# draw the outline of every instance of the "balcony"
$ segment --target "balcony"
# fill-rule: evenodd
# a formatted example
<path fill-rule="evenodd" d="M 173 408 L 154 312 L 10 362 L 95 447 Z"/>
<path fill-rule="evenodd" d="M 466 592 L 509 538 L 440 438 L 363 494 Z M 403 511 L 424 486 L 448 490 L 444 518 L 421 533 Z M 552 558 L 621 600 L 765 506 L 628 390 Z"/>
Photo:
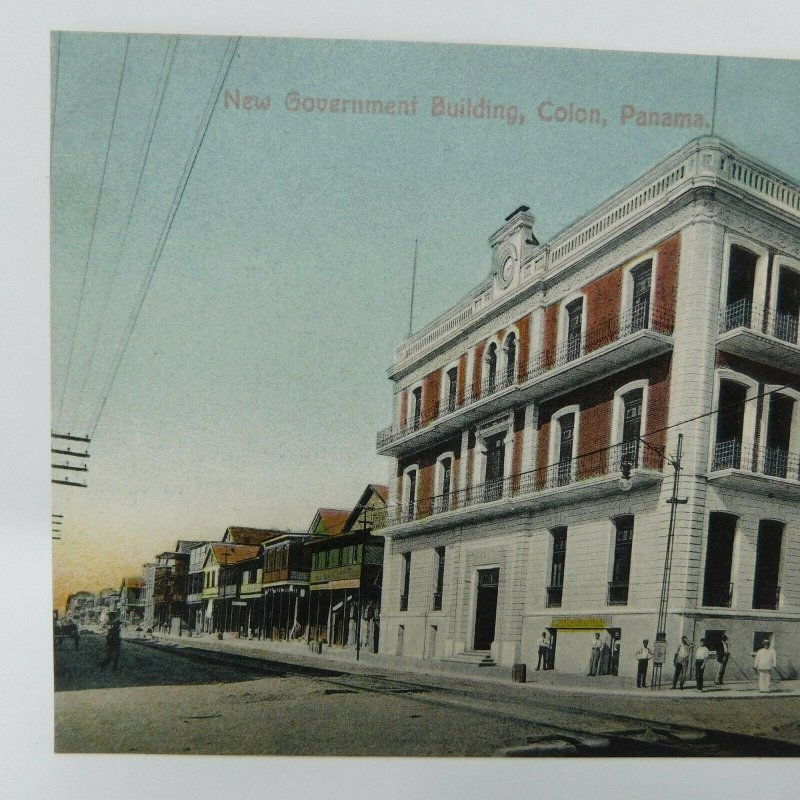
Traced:
<path fill-rule="evenodd" d="M 463 394 L 436 404 L 407 425 L 394 424 L 378 432 L 376 448 L 379 454 L 393 456 L 429 445 L 436 441 L 461 432 L 466 427 L 481 419 L 533 401 L 540 401 L 591 383 L 633 365 L 667 352 L 672 348 L 673 313 L 654 306 L 648 314 L 644 307 L 636 307 L 616 318 L 587 330 L 582 342 L 571 340 L 533 354 L 525 368 L 519 372 L 485 378 L 480 384 L 467 386 Z"/>
<path fill-rule="evenodd" d="M 406 611 L 408 608 L 408 594 L 403 594 L 400 596 L 399 611 Z"/>
<path fill-rule="evenodd" d="M 387 509 L 385 519 L 376 522 L 376 527 L 416 526 L 422 520 L 453 520 L 456 525 L 457 520 L 465 515 L 472 517 L 493 516 L 504 510 L 540 508 L 561 503 L 592 499 L 621 492 L 619 482 L 623 463 L 631 465 L 631 484 L 633 488 L 655 484 L 662 479 L 663 460 L 659 454 L 649 449 L 631 447 L 629 443 L 622 443 L 611 447 L 585 454 L 568 461 L 490 481 L 446 494 L 416 500 Z"/>
<path fill-rule="evenodd" d="M 754 587 L 753 600 L 752 605 L 753 609 L 776 610 L 778 607 L 780 595 L 780 586 L 775 583 L 757 582 Z"/>
<path fill-rule="evenodd" d="M 443 596 L 442 592 L 434 592 L 433 597 L 433 610 L 438 611 L 442 609 Z"/>
<path fill-rule="evenodd" d="M 559 586 L 547 586 L 546 607 L 550 608 L 555 607 L 561 607 L 563 594 L 563 586 L 559 585 Z"/>
<path fill-rule="evenodd" d="M 791 499 L 800 498 L 800 456 L 783 450 L 765 447 L 757 447 L 750 443 L 732 440 L 716 443 L 713 450 L 709 481 L 743 491 L 763 491 L 769 496 L 778 496 Z"/>
<path fill-rule="evenodd" d="M 708 583 L 704 585 L 703 598 L 703 606 L 707 607 L 730 608 L 732 600 L 733 583 Z"/>
<path fill-rule="evenodd" d="M 607 605 L 627 605 L 628 601 L 629 585 L 629 581 L 608 581 Z"/>
<path fill-rule="evenodd" d="M 798 347 L 798 319 L 795 315 L 778 313 L 771 309 L 755 305 L 748 299 L 744 298 L 726 307 L 720 312 L 718 348 L 724 352 L 742 357 L 786 371 L 800 372 L 800 347 Z"/>

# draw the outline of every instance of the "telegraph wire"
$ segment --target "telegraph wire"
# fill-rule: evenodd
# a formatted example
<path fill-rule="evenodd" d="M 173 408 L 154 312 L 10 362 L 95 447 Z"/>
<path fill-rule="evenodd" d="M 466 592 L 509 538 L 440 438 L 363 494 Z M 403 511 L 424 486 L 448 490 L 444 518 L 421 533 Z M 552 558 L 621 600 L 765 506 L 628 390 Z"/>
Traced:
<path fill-rule="evenodd" d="M 97 334 L 94 338 L 88 364 L 81 387 L 78 393 L 78 405 L 83 394 L 94 363 L 97 348 L 106 319 L 113 287 L 118 277 L 121 265 L 122 257 L 129 233 L 133 213 L 140 191 L 154 132 L 161 110 L 165 92 L 173 66 L 178 40 L 176 36 L 170 36 L 168 40 L 163 60 L 161 73 L 154 97 L 144 141 L 141 159 L 141 164 L 135 189 L 129 206 L 127 218 L 116 257 L 116 261 L 110 282 L 106 292 L 99 326 L 97 330 Z"/>
<path fill-rule="evenodd" d="M 56 32 L 56 45 L 53 49 L 52 55 L 54 59 L 55 74 L 53 79 L 52 92 L 51 117 L 50 166 L 50 182 L 52 187 L 52 175 L 54 143 L 55 124 L 57 105 L 59 83 L 61 52 L 61 31 Z"/>
<path fill-rule="evenodd" d="M 93 248 L 99 209 L 106 177 L 110 151 L 116 122 L 120 96 L 126 67 L 131 35 L 127 34 L 126 39 L 125 49 L 116 96 L 110 131 L 103 166 L 100 185 L 97 196 L 94 213 L 90 238 L 85 265 L 83 271 L 80 297 L 73 330 L 66 373 L 57 416 L 57 427 L 59 427 L 71 370 L 78 327 L 84 300 L 88 270 Z"/>
<path fill-rule="evenodd" d="M 100 405 L 90 425 L 90 438 L 92 437 L 101 417 L 127 348 L 157 267 L 199 152 L 204 140 L 225 81 L 239 45 L 240 37 L 230 37 L 224 55 L 191 151 L 185 166 L 183 175 L 176 190 L 175 196 L 150 262 L 149 268 L 142 285 L 137 303 L 130 317 L 125 334 L 109 379 L 104 389 Z"/>

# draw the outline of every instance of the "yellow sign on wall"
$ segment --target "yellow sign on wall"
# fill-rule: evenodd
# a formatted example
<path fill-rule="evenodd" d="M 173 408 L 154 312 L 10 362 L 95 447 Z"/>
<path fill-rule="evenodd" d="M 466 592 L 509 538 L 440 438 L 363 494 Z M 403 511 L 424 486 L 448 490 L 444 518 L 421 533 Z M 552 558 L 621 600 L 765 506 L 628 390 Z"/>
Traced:
<path fill-rule="evenodd" d="M 571 629 L 575 630 L 592 629 L 603 629 L 611 626 L 611 619 L 603 617 L 554 617 L 550 627 L 561 630 L 566 630 Z"/>

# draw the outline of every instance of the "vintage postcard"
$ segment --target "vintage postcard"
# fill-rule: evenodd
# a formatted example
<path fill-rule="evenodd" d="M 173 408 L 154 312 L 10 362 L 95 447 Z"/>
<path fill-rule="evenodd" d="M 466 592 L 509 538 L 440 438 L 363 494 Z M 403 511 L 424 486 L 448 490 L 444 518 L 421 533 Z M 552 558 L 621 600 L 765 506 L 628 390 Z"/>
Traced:
<path fill-rule="evenodd" d="M 55 31 L 51 40 L 52 531 L 55 748 L 58 753 L 464 757 L 799 756 L 800 737 L 800 62 L 780 60 L 484 45 Z"/>

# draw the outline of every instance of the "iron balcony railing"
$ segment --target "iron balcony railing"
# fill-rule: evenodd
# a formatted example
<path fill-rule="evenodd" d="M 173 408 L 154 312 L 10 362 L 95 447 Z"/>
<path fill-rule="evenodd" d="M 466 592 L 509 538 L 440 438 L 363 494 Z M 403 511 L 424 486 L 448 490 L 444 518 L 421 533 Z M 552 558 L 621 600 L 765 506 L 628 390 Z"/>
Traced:
<path fill-rule="evenodd" d="M 628 601 L 629 585 L 629 581 L 610 581 L 608 584 L 607 605 L 626 605 Z"/>
<path fill-rule="evenodd" d="M 753 600 L 752 605 L 753 609 L 760 609 L 777 610 L 780 596 L 780 586 L 775 583 L 757 582 L 754 587 Z"/>
<path fill-rule="evenodd" d="M 562 606 L 563 586 L 548 586 L 547 588 L 546 607 L 558 607 Z"/>
<path fill-rule="evenodd" d="M 736 440 L 730 440 L 716 443 L 714 447 L 711 467 L 711 471 L 730 470 L 739 470 L 796 481 L 800 480 L 800 456 L 781 449 L 769 447 L 757 447 L 751 443 L 747 443 Z"/>
<path fill-rule="evenodd" d="M 406 611 L 408 608 L 408 594 L 402 594 L 400 597 L 400 601 L 399 610 L 402 611 Z"/>
<path fill-rule="evenodd" d="M 733 583 L 707 583 L 704 585 L 703 598 L 703 605 L 707 607 L 716 607 L 727 608 L 731 607 L 733 587 Z"/>
<path fill-rule="evenodd" d="M 798 345 L 798 314 L 781 312 L 766 307 L 753 304 L 749 298 L 743 298 L 725 307 L 720 313 L 719 330 L 720 335 L 737 328 L 746 328 L 769 335 L 782 341 Z"/>
<path fill-rule="evenodd" d="M 511 475 L 507 477 L 489 481 L 445 494 L 405 502 L 387 510 L 384 519 L 376 518 L 375 528 L 392 526 L 430 517 L 439 514 L 511 498 L 534 495 L 540 492 L 622 472 L 622 464 L 629 464 L 631 469 L 640 468 L 657 471 L 663 469 L 663 457 L 654 448 L 636 447 L 634 443 L 626 442 L 537 469 Z"/>
<path fill-rule="evenodd" d="M 494 395 L 512 386 L 523 384 L 567 363 L 589 356 L 596 350 L 626 338 L 642 330 L 651 330 L 667 335 L 673 334 L 674 313 L 656 306 L 649 309 L 646 304 L 633 307 L 619 317 L 604 322 L 587 330 L 581 340 L 573 338 L 555 346 L 533 354 L 526 365 L 518 370 L 503 370 L 492 376 L 486 376 L 480 382 L 476 381 L 441 402 L 437 399 L 405 423 L 396 423 L 378 432 L 376 448 L 381 449 L 423 428 L 448 415 Z"/>
<path fill-rule="evenodd" d="M 433 610 L 437 611 L 442 609 L 442 603 L 443 597 L 442 592 L 434 592 L 433 597 Z"/>

